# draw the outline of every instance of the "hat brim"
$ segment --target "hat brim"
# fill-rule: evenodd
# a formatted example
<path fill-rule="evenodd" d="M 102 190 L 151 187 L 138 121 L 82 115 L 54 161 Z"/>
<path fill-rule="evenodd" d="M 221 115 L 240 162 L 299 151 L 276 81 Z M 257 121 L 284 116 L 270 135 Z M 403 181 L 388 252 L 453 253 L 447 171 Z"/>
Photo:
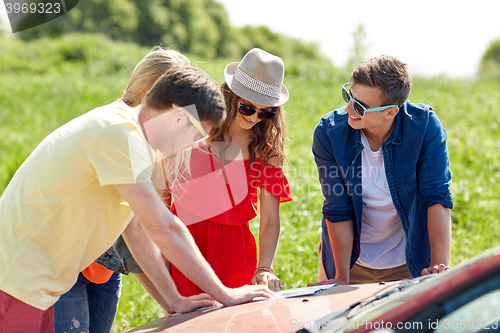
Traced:
<path fill-rule="evenodd" d="M 240 62 L 235 62 L 226 66 L 224 73 L 225 80 L 230 89 L 237 95 L 242 98 L 254 103 L 267 106 L 274 107 L 280 106 L 287 102 L 289 98 L 289 93 L 286 87 L 282 83 L 280 94 L 280 98 L 274 98 L 257 92 L 248 88 L 239 82 L 238 80 L 234 79 L 234 74 Z"/>

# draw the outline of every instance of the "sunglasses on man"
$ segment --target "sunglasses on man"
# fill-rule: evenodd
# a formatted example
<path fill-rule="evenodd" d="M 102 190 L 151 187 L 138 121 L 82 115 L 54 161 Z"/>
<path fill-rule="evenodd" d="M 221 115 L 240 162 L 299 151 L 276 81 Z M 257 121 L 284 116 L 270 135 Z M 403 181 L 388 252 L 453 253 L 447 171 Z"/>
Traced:
<path fill-rule="evenodd" d="M 175 104 L 172 105 L 174 109 L 184 109 L 186 112 L 189 120 L 192 124 L 200 133 L 195 139 L 191 146 L 196 147 L 200 144 L 199 143 L 209 138 L 209 135 L 202 126 L 201 124 L 189 111 L 182 107 Z"/>
<path fill-rule="evenodd" d="M 239 110 L 238 108 L 239 113 L 245 116 L 250 116 L 252 115 L 256 112 L 258 112 L 258 118 L 262 120 L 264 120 L 272 118 L 276 113 L 277 112 L 271 111 L 261 110 L 257 110 L 254 108 L 250 106 L 240 103 L 239 104 Z"/>
<path fill-rule="evenodd" d="M 187 116 L 190 121 L 200 133 L 195 139 L 195 140 L 191 146 L 196 147 L 200 144 L 199 143 L 209 138 L 209 134 L 204 130 L 200 122 L 192 115 L 188 111 Z"/>
<path fill-rule="evenodd" d="M 359 117 L 364 117 L 364 115 L 368 112 L 382 111 L 387 109 L 390 108 L 394 107 L 398 108 L 400 106 L 396 105 L 391 105 L 378 107 L 369 109 L 362 105 L 362 103 L 353 98 L 350 92 L 350 90 L 347 90 L 349 83 L 346 83 L 342 85 L 342 94 L 343 100 L 347 103 L 351 102 L 352 100 L 352 105 L 355 112 Z"/>

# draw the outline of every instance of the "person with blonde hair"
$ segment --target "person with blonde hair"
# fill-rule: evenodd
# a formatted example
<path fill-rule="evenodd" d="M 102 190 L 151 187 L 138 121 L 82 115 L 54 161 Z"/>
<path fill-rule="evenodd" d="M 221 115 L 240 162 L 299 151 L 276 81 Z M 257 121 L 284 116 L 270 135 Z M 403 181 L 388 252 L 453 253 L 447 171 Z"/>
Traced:
<path fill-rule="evenodd" d="M 192 152 L 190 183 L 186 181 L 184 186 L 172 187 L 173 210 L 188 227 L 202 253 L 224 285 L 232 288 L 252 284 L 264 284 L 274 291 L 283 288 L 282 283 L 272 269 L 280 233 L 279 203 L 292 200 L 289 184 L 282 170 L 285 159 L 284 142 L 286 137 L 284 104 L 290 95 L 283 84 L 284 74 L 284 64 L 282 59 L 263 50 L 256 48 L 249 51 L 241 61 L 229 64 L 224 70 L 225 80 L 222 87 L 228 113 L 227 119 L 219 126 L 213 127 L 210 133 L 209 146 Z M 172 276 L 180 293 L 184 296 L 195 295 L 203 291 L 173 264 Z M 250 220 L 257 216 L 260 187 L 260 202 L 259 259 L 257 265 L 257 247 L 249 225 Z M 216 180 L 218 175 L 221 182 L 209 181 L 210 176 Z"/>
<path fill-rule="evenodd" d="M 123 233 L 141 266 L 162 295 L 172 296 L 174 288 L 169 275 L 154 274 L 148 257 L 135 250 L 137 244 L 156 244 L 159 253 L 170 260 L 214 299 L 226 305 L 233 305 L 259 297 L 272 297 L 272 292 L 267 288 L 254 286 L 236 289 L 230 289 L 224 286 L 204 259 L 184 225 L 165 207 L 151 181 L 155 150 L 159 149 L 165 156 L 172 156 L 207 137 L 206 132 L 224 121 L 226 114 L 223 98 L 218 85 L 206 72 L 191 66 L 176 63 L 171 65 L 155 82 L 140 104 L 132 108 L 120 100 L 87 112 L 55 130 L 42 141 L 16 172 L 0 199 L 0 326 L 1 332 L 54 332 L 53 306 L 62 294 L 71 289 L 81 272 L 102 254 Z M 181 305 L 188 307 L 210 305 L 215 302 L 202 296 L 198 301 L 185 300 Z M 138 228 L 130 220 L 134 214 L 144 233 L 133 234 Z"/>

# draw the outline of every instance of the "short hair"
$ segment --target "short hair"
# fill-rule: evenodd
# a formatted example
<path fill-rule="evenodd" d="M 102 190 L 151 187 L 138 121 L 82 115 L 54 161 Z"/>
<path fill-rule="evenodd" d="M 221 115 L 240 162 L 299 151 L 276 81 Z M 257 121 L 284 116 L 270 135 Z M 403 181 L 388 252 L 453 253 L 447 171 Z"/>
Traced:
<path fill-rule="evenodd" d="M 146 94 L 151 88 L 159 77 L 169 69 L 174 64 L 178 64 L 179 63 L 189 65 L 190 63 L 188 58 L 177 51 L 172 49 L 165 49 L 159 46 L 155 46 L 136 66 L 131 76 L 130 80 L 124 93 L 122 99 L 126 104 L 132 107 L 139 105 Z"/>
<path fill-rule="evenodd" d="M 212 121 L 213 126 L 218 126 L 225 120 L 226 112 L 224 99 L 220 88 L 214 79 L 201 69 L 191 66 L 175 64 L 158 79 L 146 96 L 143 101 L 150 108 L 159 112 L 172 108 L 174 104 L 183 107 L 194 104 L 200 120 Z"/>
<path fill-rule="evenodd" d="M 372 58 L 355 68 L 351 75 L 350 82 L 351 87 L 357 84 L 367 85 L 371 87 L 379 87 L 382 91 L 382 101 L 383 105 L 387 105 L 396 104 L 400 106 L 408 99 L 411 88 L 411 77 L 407 69 L 407 65 L 394 57 L 385 55 Z"/>

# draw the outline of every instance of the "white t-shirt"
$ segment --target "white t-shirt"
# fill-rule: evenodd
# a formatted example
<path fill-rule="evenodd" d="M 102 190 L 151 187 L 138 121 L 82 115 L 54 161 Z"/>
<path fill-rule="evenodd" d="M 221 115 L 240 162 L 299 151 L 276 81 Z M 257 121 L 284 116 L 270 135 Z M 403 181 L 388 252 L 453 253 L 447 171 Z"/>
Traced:
<path fill-rule="evenodd" d="M 109 105 L 95 109 L 67 123 L 47 136 L 19 168 L 0 199 L 0 290 L 34 307 L 45 310 L 55 303 L 61 295 L 70 289 L 76 281 L 78 274 L 110 247 L 126 227 L 132 216 L 132 210 L 115 189 L 114 184 L 134 184 L 139 182 L 138 175 L 150 180 L 150 170 L 154 157 L 139 125 L 137 115 L 125 103 L 117 101 Z"/>
<path fill-rule="evenodd" d="M 361 225 L 360 255 L 357 261 L 359 265 L 375 269 L 384 269 L 396 267 L 405 264 L 405 234 L 400 220 L 392 200 L 386 177 L 382 149 L 376 151 L 372 151 L 368 141 L 361 130 L 361 139 L 364 146 L 362 153 L 362 161 L 363 209 Z"/>

